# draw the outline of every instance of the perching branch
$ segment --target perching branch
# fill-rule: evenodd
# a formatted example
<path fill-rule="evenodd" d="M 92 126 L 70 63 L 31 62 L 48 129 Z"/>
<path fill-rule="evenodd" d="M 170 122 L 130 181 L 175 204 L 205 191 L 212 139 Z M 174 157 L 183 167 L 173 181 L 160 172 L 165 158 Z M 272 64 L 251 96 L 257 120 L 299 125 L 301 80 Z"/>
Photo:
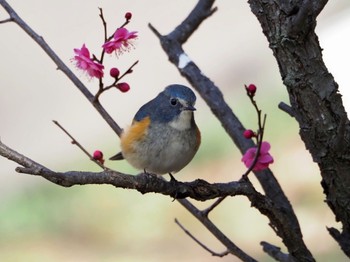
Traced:
<path fill-rule="evenodd" d="M 197 200 L 203 201 L 221 196 L 253 193 L 250 183 L 243 182 L 238 182 L 211 184 L 203 180 L 198 179 L 193 182 L 176 182 L 176 187 L 173 182 L 168 182 L 158 176 L 150 174 L 144 173 L 136 176 L 128 175 L 115 171 L 109 170 L 105 170 L 101 172 L 83 172 L 77 171 L 59 172 L 55 172 L 8 147 L 4 143 L 0 142 L 0 155 L 21 165 L 15 171 L 32 175 L 41 176 L 50 181 L 60 186 L 69 187 L 76 185 L 99 184 L 109 184 L 119 188 L 130 189 L 135 189 L 144 194 L 152 192 L 159 193 L 173 197 L 178 196 L 180 192 L 182 197 L 190 197 Z"/>
<path fill-rule="evenodd" d="M 270 223 L 279 235 L 284 235 L 288 233 L 289 227 L 289 223 L 288 218 L 283 215 L 284 210 L 276 209 L 272 201 L 267 197 L 257 192 L 247 177 L 235 182 L 211 184 L 203 180 L 199 179 L 192 182 L 176 182 L 172 181 L 168 182 L 156 175 L 142 173 L 136 176 L 124 174 L 116 171 L 109 170 L 105 170 L 101 172 L 85 172 L 79 171 L 55 172 L 23 155 L 17 152 L 0 142 L 0 155 L 21 165 L 21 167 L 16 168 L 16 172 L 40 176 L 60 186 L 68 187 L 76 185 L 99 184 L 108 184 L 119 188 L 130 189 L 134 189 L 143 194 L 152 192 L 175 197 L 187 197 L 202 201 L 213 199 L 218 197 L 242 195 L 247 197 L 250 201 L 252 206 L 256 208 L 270 219 Z M 251 257 L 246 254 L 235 245 L 211 222 L 207 216 L 207 212 L 200 211 L 196 208 L 186 199 L 179 199 L 179 202 L 185 207 L 225 245 L 231 253 L 239 257 L 244 261 L 254 261 Z"/>

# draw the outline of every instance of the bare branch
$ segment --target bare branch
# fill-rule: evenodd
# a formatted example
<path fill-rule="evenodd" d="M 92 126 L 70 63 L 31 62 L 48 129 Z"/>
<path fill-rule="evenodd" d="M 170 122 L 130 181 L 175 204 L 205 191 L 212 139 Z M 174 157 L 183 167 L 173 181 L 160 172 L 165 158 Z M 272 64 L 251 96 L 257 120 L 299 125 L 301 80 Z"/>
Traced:
<path fill-rule="evenodd" d="M 255 193 L 250 183 L 240 182 L 210 184 L 203 180 L 198 179 L 192 182 L 183 183 L 178 181 L 168 182 L 159 176 L 145 173 L 140 174 L 136 176 L 128 175 L 112 170 L 106 170 L 102 172 L 83 172 L 77 171 L 59 172 L 55 172 L 47 168 L 25 156 L 17 152 L 4 144 L 0 140 L 0 155 L 23 166 L 25 168 L 19 167 L 16 171 L 18 172 L 41 176 L 54 183 L 61 186 L 68 187 L 76 185 L 93 184 L 108 184 L 122 188 L 135 189 L 142 193 L 151 193 L 149 192 L 159 193 L 173 197 L 190 197 L 202 201 L 226 195 L 248 194 Z"/>
<path fill-rule="evenodd" d="M 198 210 L 191 202 L 186 199 L 179 199 L 178 202 L 179 202 L 190 212 L 199 220 L 220 242 L 233 254 L 239 258 L 243 261 L 248 262 L 255 262 L 256 260 L 247 254 L 238 247 L 229 239 L 210 221 L 207 216 Z"/>
<path fill-rule="evenodd" d="M 72 139 L 72 144 L 73 144 L 79 147 L 89 158 L 92 161 L 103 169 L 106 169 L 106 167 L 101 163 L 93 158 L 91 154 L 73 137 L 65 128 L 58 123 L 58 121 L 54 120 L 53 119 L 53 123 L 57 125 L 60 129 Z"/>
<path fill-rule="evenodd" d="M 350 253 L 350 244 L 348 240 L 349 240 L 350 236 L 344 231 L 340 232 L 338 229 L 331 227 L 329 228 L 327 228 L 327 229 L 329 233 L 339 244 L 339 245 L 345 254 L 349 255 Z"/>
<path fill-rule="evenodd" d="M 292 117 L 294 117 L 294 112 L 292 108 L 290 108 L 292 107 L 283 102 L 281 102 L 278 104 L 278 108 L 285 112 Z"/>
<path fill-rule="evenodd" d="M 288 34 L 286 36 L 290 38 L 297 38 L 300 34 L 300 32 L 313 30 L 316 25 L 314 17 L 314 13 L 312 9 L 312 1 L 314 0 L 305 0 L 301 5 L 298 3 L 293 3 L 294 5 L 287 3 L 289 4 L 282 5 L 281 9 L 286 9 L 289 17 L 289 22 L 287 26 L 286 34 Z M 310 17 L 313 22 L 314 23 L 309 23 Z"/>
<path fill-rule="evenodd" d="M 208 217 L 209 213 L 215 208 L 224 200 L 227 198 L 225 197 L 221 197 L 217 199 L 212 205 L 205 209 L 206 210 L 201 211 L 203 215 L 204 216 Z"/>
<path fill-rule="evenodd" d="M 185 43 L 192 34 L 195 30 L 196 31 L 202 22 L 204 20 L 212 15 L 217 9 L 216 7 L 212 8 L 213 4 L 214 4 L 215 0 L 199 0 L 196 6 L 195 7 L 184 21 L 171 32 L 168 36 L 169 38 L 173 38 L 178 40 L 181 44 Z"/>
<path fill-rule="evenodd" d="M 17 172 L 41 176 L 50 181 L 60 186 L 69 187 L 75 185 L 98 184 L 108 184 L 120 188 L 135 189 L 143 194 L 152 192 L 170 196 L 174 198 L 180 196 L 184 198 L 187 197 L 202 201 L 219 197 L 241 195 L 246 196 L 250 201 L 252 206 L 268 217 L 272 226 L 277 229 L 277 234 L 283 237 L 290 233 L 290 222 L 283 209 L 276 209 L 270 199 L 256 191 L 250 182 L 247 177 L 236 182 L 222 183 L 215 183 L 211 184 L 203 180 L 199 179 L 192 182 L 165 181 L 162 177 L 155 175 L 144 173 L 134 176 L 121 173 L 116 171 L 108 170 L 101 172 L 81 172 L 77 171 L 61 172 L 55 172 L 41 165 L 8 147 L 0 141 L 0 155 L 9 159 L 23 166 L 16 169 Z M 206 214 L 195 208 L 189 201 L 182 199 L 177 200 L 206 226 L 231 252 L 239 257 L 249 257 L 229 240 L 208 218 Z M 243 261 L 252 261 L 248 259 Z"/>
<path fill-rule="evenodd" d="M 296 262 L 296 260 L 292 257 L 289 255 L 282 252 L 280 248 L 263 241 L 260 244 L 263 246 L 263 250 L 267 253 L 273 258 L 277 261 L 284 262 Z"/>
<path fill-rule="evenodd" d="M 13 19 L 11 18 L 7 18 L 9 19 L 2 20 L 1 19 L 0 24 L 11 22 L 13 22 Z"/>
<path fill-rule="evenodd" d="M 230 252 L 228 250 L 221 253 L 219 253 L 215 252 L 210 249 L 196 238 L 176 219 L 175 218 L 175 223 L 192 239 L 204 249 L 210 253 L 214 256 L 223 257 L 231 253 Z"/>

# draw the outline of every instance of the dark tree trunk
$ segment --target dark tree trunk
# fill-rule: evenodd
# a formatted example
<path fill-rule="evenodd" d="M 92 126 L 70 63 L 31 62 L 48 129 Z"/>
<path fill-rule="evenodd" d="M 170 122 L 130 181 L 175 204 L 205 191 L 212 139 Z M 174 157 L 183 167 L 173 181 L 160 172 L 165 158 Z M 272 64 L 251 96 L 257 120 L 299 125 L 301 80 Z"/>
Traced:
<path fill-rule="evenodd" d="M 339 244 L 348 257 L 350 254 L 350 147 L 349 143 L 350 133 L 349 121 L 341 100 L 341 96 L 338 92 L 338 86 L 333 77 L 328 71 L 322 59 L 322 50 L 319 44 L 318 38 L 314 31 L 317 16 L 327 1 L 264 1 L 250 0 L 251 9 L 258 19 L 268 40 L 270 46 L 278 63 L 281 75 L 289 93 L 290 101 L 295 117 L 299 124 L 301 137 L 321 171 L 322 183 L 327 203 L 335 215 L 337 221 L 341 222 L 343 227 L 341 232 L 334 228 L 330 228 L 329 231 Z"/>

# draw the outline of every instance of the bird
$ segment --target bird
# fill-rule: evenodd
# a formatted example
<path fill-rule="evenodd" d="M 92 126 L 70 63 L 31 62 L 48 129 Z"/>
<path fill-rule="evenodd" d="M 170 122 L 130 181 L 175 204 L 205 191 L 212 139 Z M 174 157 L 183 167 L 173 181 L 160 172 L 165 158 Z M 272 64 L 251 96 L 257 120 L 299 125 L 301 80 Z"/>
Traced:
<path fill-rule="evenodd" d="M 172 174 L 176 173 L 182 169 L 192 160 L 199 148 L 201 141 L 201 134 L 195 122 L 194 116 L 196 96 L 190 88 L 179 84 L 173 84 L 168 86 L 153 99 L 146 103 L 138 110 L 133 119 L 131 125 L 123 130 L 120 141 L 121 152 L 111 157 L 110 160 L 118 160 L 125 159 L 130 164 L 137 169 L 142 170 L 146 173 L 150 173 L 158 175 L 170 174 L 171 180 L 175 180 Z"/>

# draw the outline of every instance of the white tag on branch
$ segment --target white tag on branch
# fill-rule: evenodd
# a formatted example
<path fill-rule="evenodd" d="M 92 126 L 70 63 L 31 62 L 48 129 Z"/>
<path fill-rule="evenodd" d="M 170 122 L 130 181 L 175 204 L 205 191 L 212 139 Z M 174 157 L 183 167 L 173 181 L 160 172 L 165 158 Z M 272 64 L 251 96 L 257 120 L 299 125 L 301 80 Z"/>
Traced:
<path fill-rule="evenodd" d="M 178 68 L 181 69 L 185 68 L 191 61 L 191 59 L 186 55 L 188 54 L 182 53 L 179 57 Z"/>

